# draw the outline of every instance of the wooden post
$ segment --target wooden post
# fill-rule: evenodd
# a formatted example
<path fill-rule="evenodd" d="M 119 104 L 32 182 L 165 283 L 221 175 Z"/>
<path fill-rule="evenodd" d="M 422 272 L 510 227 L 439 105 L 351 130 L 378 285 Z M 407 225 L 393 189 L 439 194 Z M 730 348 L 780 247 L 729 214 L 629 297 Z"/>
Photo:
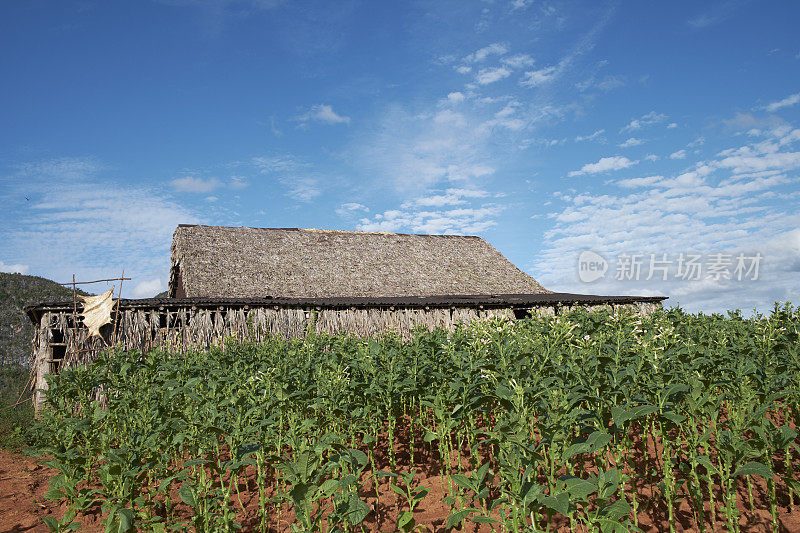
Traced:
<path fill-rule="evenodd" d="M 39 320 L 38 329 L 37 342 L 35 347 L 34 370 L 35 368 L 34 389 L 34 410 L 37 415 L 44 405 L 45 399 L 45 392 L 48 387 L 45 376 L 50 374 L 51 367 L 52 351 L 49 345 L 49 340 L 50 332 L 49 328 L 50 312 L 44 312 Z"/>

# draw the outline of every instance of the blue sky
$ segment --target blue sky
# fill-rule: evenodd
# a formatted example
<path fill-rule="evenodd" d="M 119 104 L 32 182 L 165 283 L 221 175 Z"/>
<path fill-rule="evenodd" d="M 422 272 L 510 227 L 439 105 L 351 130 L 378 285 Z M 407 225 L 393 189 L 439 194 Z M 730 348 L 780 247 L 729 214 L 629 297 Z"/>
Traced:
<path fill-rule="evenodd" d="M 691 310 L 770 309 L 773 301 L 797 300 L 800 280 L 800 80 L 800 9 L 795 2 L 547 2 L 539 1 L 295 2 L 275 0 L 45 1 L 3 2 L 0 12 L 0 198 L 0 270 L 40 275 L 58 280 L 131 274 L 125 293 L 133 297 L 148 297 L 166 288 L 172 231 L 181 223 L 480 235 L 551 290 L 589 293 L 663 295 Z M 589 249 L 607 263 L 605 275 L 588 284 L 579 277 L 578 255 Z M 682 260 L 694 254 L 703 267 L 699 277 L 681 276 Z M 759 272 L 736 276 L 737 257 L 753 260 L 760 253 Z M 666 270 L 650 271 L 655 257 Z"/>

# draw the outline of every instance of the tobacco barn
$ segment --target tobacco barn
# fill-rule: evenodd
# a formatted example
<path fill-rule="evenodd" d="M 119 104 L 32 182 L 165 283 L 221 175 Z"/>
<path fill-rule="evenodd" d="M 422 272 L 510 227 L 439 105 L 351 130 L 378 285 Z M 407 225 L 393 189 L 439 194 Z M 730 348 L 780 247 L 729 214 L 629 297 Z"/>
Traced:
<path fill-rule="evenodd" d="M 43 303 L 25 309 L 36 328 L 33 344 L 33 365 L 36 389 L 46 389 L 45 376 L 66 367 L 85 364 L 108 344 L 143 350 L 159 346 L 204 347 L 220 343 L 225 337 L 259 340 L 268 335 L 299 338 L 312 330 L 321 333 L 345 332 L 364 337 L 392 331 L 405 336 L 415 327 L 448 328 L 477 319 L 498 316 L 517 319 L 532 313 L 556 313 L 574 306 L 632 307 L 644 313 L 661 306 L 662 297 L 603 296 L 551 292 L 516 267 L 486 241 L 476 236 L 424 235 L 306 229 L 226 227 L 182 225 L 175 230 L 171 251 L 172 261 L 168 298 L 117 300 L 110 323 L 100 327 L 100 336 L 91 337 L 72 301 Z M 36 393 L 36 408 L 43 404 L 43 393 Z"/>

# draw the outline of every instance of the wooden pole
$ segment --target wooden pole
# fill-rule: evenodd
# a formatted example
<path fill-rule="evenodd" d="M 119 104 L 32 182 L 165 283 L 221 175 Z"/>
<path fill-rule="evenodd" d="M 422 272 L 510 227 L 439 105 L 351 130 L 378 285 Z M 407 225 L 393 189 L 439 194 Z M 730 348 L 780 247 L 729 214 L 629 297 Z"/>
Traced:
<path fill-rule="evenodd" d="M 121 279 L 126 280 L 130 280 L 133 278 L 125 278 L 124 276 L 121 278 L 115 278 L 95 280 L 91 281 L 79 282 L 74 282 L 74 274 L 73 277 L 73 281 L 65 283 L 58 283 L 56 284 L 63 285 L 86 284 L 116 281 Z"/>
<path fill-rule="evenodd" d="M 117 338 L 117 323 L 119 316 L 120 303 L 123 280 L 125 280 L 124 274 L 124 270 L 123 268 L 121 277 L 119 277 L 120 283 L 116 305 L 113 329 L 112 332 L 112 346 L 116 344 Z"/>

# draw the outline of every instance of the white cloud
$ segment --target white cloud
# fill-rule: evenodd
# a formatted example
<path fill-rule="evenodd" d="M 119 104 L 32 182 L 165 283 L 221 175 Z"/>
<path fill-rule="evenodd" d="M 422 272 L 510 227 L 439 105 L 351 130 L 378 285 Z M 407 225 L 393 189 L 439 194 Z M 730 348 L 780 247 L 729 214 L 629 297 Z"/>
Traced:
<path fill-rule="evenodd" d="M 518 54 L 513 56 L 502 58 L 501 61 L 504 64 L 513 69 L 517 69 L 533 65 L 534 61 L 529 55 L 523 54 Z"/>
<path fill-rule="evenodd" d="M 466 123 L 465 116 L 461 113 L 455 112 L 449 109 L 445 109 L 435 114 L 433 119 L 436 124 L 448 124 L 459 127 L 463 127 Z"/>
<path fill-rule="evenodd" d="M 161 278 L 156 278 L 151 280 L 138 283 L 133 289 L 132 294 L 134 298 L 147 298 L 152 297 L 168 288 Z"/>
<path fill-rule="evenodd" d="M 619 186 L 625 188 L 634 188 L 638 187 L 651 186 L 665 180 L 664 176 L 656 175 L 657 176 L 652 176 L 619 180 L 614 183 Z"/>
<path fill-rule="evenodd" d="M 625 79 L 621 77 L 609 75 L 610 76 L 606 76 L 594 83 L 595 87 L 602 91 L 607 92 L 625 85 Z"/>
<path fill-rule="evenodd" d="M 475 189 L 450 188 L 446 190 L 444 194 L 431 194 L 404 202 L 401 206 L 404 210 L 414 207 L 442 207 L 450 205 L 463 205 L 468 203 L 467 199 L 482 198 L 489 196 L 488 191 Z"/>
<path fill-rule="evenodd" d="M 490 141 L 514 126 L 512 117 L 498 118 L 493 115 L 487 117 L 486 113 L 494 104 L 489 105 L 483 104 L 479 115 L 473 107 L 460 114 L 449 109 L 425 113 L 414 112 L 402 106 L 392 105 L 372 129 L 365 129 L 360 137 L 353 139 L 351 150 L 356 165 L 366 169 L 370 174 L 384 176 L 398 191 L 419 193 L 433 187 L 449 186 L 474 187 L 495 172 L 495 167 L 486 163 L 494 160 L 495 148 Z"/>
<path fill-rule="evenodd" d="M 751 131 L 755 129 L 764 130 L 772 129 L 783 125 L 783 120 L 775 115 L 759 116 L 749 113 L 737 112 L 733 118 L 721 120 L 728 129 L 743 131 Z"/>
<path fill-rule="evenodd" d="M 637 119 L 633 119 L 629 124 L 623 127 L 620 131 L 631 131 L 640 129 L 643 127 L 662 122 L 668 118 L 666 115 L 652 111 Z"/>
<path fill-rule="evenodd" d="M 694 141 L 690 142 L 687 146 L 691 148 L 701 146 L 706 143 L 705 142 L 706 140 L 704 136 L 698 136 Z"/>
<path fill-rule="evenodd" d="M 754 152 L 745 154 L 739 154 L 727 157 L 723 159 L 719 162 L 719 166 L 723 168 L 731 168 L 734 173 L 756 172 L 774 169 L 795 169 L 800 167 L 800 152 L 770 153 L 761 153 Z"/>
<path fill-rule="evenodd" d="M 447 99 L 452 103 L 458 103 L 464 101 L 465 97 L 463 93 L 457 91 L 453 92 L 452 92 L 447 95 Z"/>
<path fill-rule="evenodd" d="M 251 163 L 259 169 L 262 174 L 271 173 L 279 173 L 294 172 L 309 166 L 290 155 L 274 155 L 272 156 L 261 156 L 252 158 Z"/>
<path fill-rule="evenodd" d="M 471 72 L 472 68 L 469 66 L 462 65 L 460 66 L 455 67 L 456 71 L 461 74 L 467 74 Z"/>
<path fill-rule="evenodd" d="M 536 87 L 553 80 L 558 73 L 557 67 L 551 66 L 537 70 L 525 72 L 524 77 L 520 82 L 523 86 Z"/>
<path fill-rule="evenodd" d="M 475 63 L 480 62 L 493 55 L 502 55 L 508 52 L 506 47 L 499 43 L 494 43 L 480 49 L 475 52 L 464 57 L 464 61 L 468 63 Z"/>
<path fill-rule="evenodd" d="M 706 9 L 706 11 L 695 16 L 687 21 L 688 24 L 698 30 L 718 24 L 726 20 L 733 15 L 736 10 L 742 6 L 746 2 L 734 1 L 725 1 L 712 4 L 698 4 Z"/>
<path fill-rule="evenodd" d="M 497 67 L 495 68 L 481 69 L 476 76 L 476 82 L 482 85 L 485 85 L 493 83 L 508 77 L 511 73 L 511 71 L 503 67 Z"/>
<path fill-rule="evenodd" d="M 574 141 L 579 142 L 593 140 L 601 140 L 602 136 L 605 132 L 604 128 L 596 131 L 589 135 L 583 136 L 576 136 Z"/>
<path fill-rule="evenodd" d="M 305 125 L 309 122 L 312 121 L 333 125 L 332 124 L 350 123 L 350 117 L 337 114 L 333 109 L 331 105 L 321 104 L 313 106 L 306 112 L 294 119 L 299 122 L 301 127 Z"/>
<path fill-rule="evenodd" d="M 618 76 L 607 75 L 602 78 L 598 79 L 593 76 L 583 81 L 576 84 L 576 88 L 580 91 L 585 91 L 591 88 L 595 88 L 604 92 L 609 92 L 625 85 L 625 79 Z"/>
<path fill-rule="evenodd" d="M 446 190 L 446 194 L 455 195 L 467 198 L 483 198 L 489 196 L 490 194 L 488 191 L 475 189 L 451 188 Z"/>
<path fill-rule="evenodd" d="M 169 198 L 159 189 L 130 184 L 102 176 L 108 170 L 89 159 L 61 159 L 21 165 L 9 181 L 20 184 L 33 200 L 15 218 L 15 225 L 0 225 L 0 237 L 6 250 L 14 254 L 16 259 L 38 273 L 58 281 L 70 279 L 72 274 L 89 279 L 116 277 L 124 269 L 127 276 L 140 279 L 150 279 L 169 268 L 169 249 L 173 232 L 178 225 L 208 222 Z M 132 287 L 124 285 L 123 290 L 130 291 Z"/>
<path fill-rule="evenodd" d="M 723 151 L 710 160 L 698 161 L 689 170 L 674 176 L 649 176 L 613 181 L 620 189 L 557 195 L 564 205 L 548 215 L 554 226 L 545 233 L 546 247 L 532 267 L 546 287 L 554 290 L 608 294 L 648 294 L 656 291 L 672 296 L 687 310 L 717 311 L 736 308 L 770 310 L 771 302 L 791 299 L 796 291 L 797 273 L 800 269 L 800 215 L 790 207 L 795 200 L 786 195 L 800 180 L 796 174 L 800 161 L 789 149 L 797 140 L 789 128 L 770 133 L 770 138 Z M 702 253 L 706 259 L 713 253 L 764 255 L 758 281 L 714 280 L 687 281 L 674 278 L 674 263 L 668 281 L 646 280 L 649 254 L 667 254 L 674 260 L 682 253 Z M 580 250 L 593 249 L 611 261 L 609 273 L 604 280 L 588 286 L 577 279 L 576 262 Z M 617 259 L 621 253 L 642 253 L 642 282 L 615 280 Z"/>
<path fill-rule="evenodd" d="M 644 143 L 644 140 L 643 140 L 639 138 L 634 138 L 632 137 L 621 143 L 617 146 L 624 148 L 638 146 Z"/>
<path fill-rule="evenodd" d="M 352 216 L 360 212 L 363 213 L 367 213 L 371 210 L 368 207 L 360 203 L 351 202 L 341 204 L 339 208 L 336 209 L 336 212 L 339 216 L 344 217 Z"/>
<path fill-rule="evenodd" d="M 625 157 L 621 156 L 603 157 L 595 163 L 586 164 L 579 171 L 573 171 L 568 174 L 569 177 L 573 177 L 586 174 L 593 174 L 606 172 L 628 168 L 639 162 L 637 161 L 632 161 Z"/>
<path fill-rule="evenodd" d="M 201 178 L 197 178 L 190 176 L 186 176 L 186 177 L 173 179 L 170 183 L 175 190 L 179 192 L 202 193 L 207 193 L 217 188 L 221 185 L 220 181 L 216 178 L 211 178 L 205 179 Z"/>
<path fill-rule="evenodd" d="M 674 122 L 672 122 L 666 126 L 668 130 L 669 129 L 673 129 L 678 127 L 678 124 Z"/>
<path fill-rule="evenodd" d="M 230 178 L 229 187 L 234 190 L 240 190 L 245 188 L 249 186 L 247 178 L 242 176 L 231 176 Z"/>
<path fill-rule="evenodd" d="M 283 133 L 278 127 L 277 122 L 274 116 L 270 116 L 270 129 L 272 133 L 275 137 L 280 137 L 284 134 Z"/>
<path fill-rule="evenodd" d="M 18 264 L 7 264 L 0 260 L 0 272 L 8 273 L 12 273 L 27 274 L 30 269 L 28 265 Z"/>
<path fill-rule="evenodd" d="M 307 203 L 320 196 L 321 192 L 318 182 L 315 178 L 300 176 L 292 176 L 288 177 L 282 177 L 278 179 L 287 189 L 287 196 L 299 202 Z"/>
<path fill-rule="evenodd" d="M 653 162 L 659 160 L 660 158 L 658 155 L 654 154 L 649 154 L 645 156 L 644 159 Z"/>
<path fill-rule="evenodd" d="M 299 202 L 307 203 L 320 196 L 322 191 L 318 179 L 310 165 L 290 155 L 271 155 L 251 158 L 251 163 L 263 174 L 272 176 L 287 189 L 286 195 Z"/>
<path fill-rule="evenodd" d="M 479 207 L 461 207 L 453 209 L 441 209 L 432 211 L 424 208 L 431 206 L 418 205 L 414 207 L 409 205 L 403 210 L 389 210 L 381 214 L 377 214 L 371 219 L 365 218 L 360 221 L 356 229 L 363 231 L 378 231 L 397 232 L 406 231 L 415 233 L 436 234 L 475 234 L 483 232 L 497 224 L 496 217 L 503 211 L 504 207 L 494 204 L 486 204 Z"/>
<path fill-rule="evenodd" d="M 674 160 L 685 159 L 687 155 L 687 151 L 684 149 L 677 151 L 670 154 L 669 158 Z"/>
<path fill-rule="evenodd" d="M 785 107 L 793 106 L 800 102 L 800 93 L 796 93 L 785 98 L 768 104 L 763 108 L 771 113 L 773 113 Z"/>
<path fill-rule="evenodd" d="M 402 205 L 406 206 L 410 204 L 419 206 L 430 207 L 441 207 L 449 205 L 455 205 L 464 204 L 467 202 L 455 195 L 433 195 L 431 196 L 426 196 L 418 198 L 411 202 Z"/>

